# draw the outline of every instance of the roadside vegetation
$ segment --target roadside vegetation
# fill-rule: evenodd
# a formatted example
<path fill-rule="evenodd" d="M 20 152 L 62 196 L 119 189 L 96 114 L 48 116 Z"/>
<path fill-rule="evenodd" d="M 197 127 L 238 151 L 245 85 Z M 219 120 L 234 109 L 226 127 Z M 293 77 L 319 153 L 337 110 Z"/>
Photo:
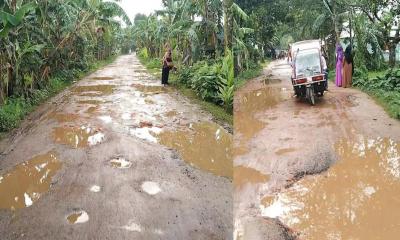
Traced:
<path fill-rule="evenodd" d="M 164 8 L 148 16 L 138 14 L 135 18 L 133 30 L 137 54 L 143 63 L 150 69 L 161 71 L 162 58 L 168 46 L 172 48 L 174 64 L 177 68 L 176 77 L 172 75 L 171 83 L 181 88 L 191 89 L 201 100 L 220 106 L 226 113 L 231 114 L 233 110 L 234 82 L 234 60 L 232 51 L 232 30 L 231 21 L 233 1 L 227 0 L 190 1 L 184 0 L 168 0 L 163 2 Z"/>
<path fill-rule="evenodd" d="M 287 51 L 290 43 L 308 39 L 323 39 L 326 44 L 325 50 L 327 55 L 327 61 L 330 68 L 330 76 L 334 76 L 335 61 L 335 46 L 340 42 L 343 46 L 352 45 L 355 65 L 354 86 L 375 97 L 393 117 L 399 118 L 399 94 L 396 55 L 399 56 L 400 30 L 399 24 L 400 6 L 399 1 L 361 0 L 348 1 L 344 0 L 237 0 L 236 2 L 243 11 L 240 23 L 248 30 L 242 30 L 241 46 L 247 45 L 249 59 L 256 59 L 260 53 L 264 57 L 278 58 L 282 51 Z"/>
<path fill-rule="evenodd" d="M 61 2 L 56 0 L 36 1 L 32 0 L 18 1 L 0 1 L 0 132 L 5 132 L 17 127 L 20 121 L 39 104 L 60 91 L 77 79 L 81 77 L 86 73 L 103 65 L 119 53 L 126 53 L 133 47 L 131 43 L 131 24 L 127 16 L 117 3 L 99 0 L 83 1 L 66 0 Z M 125 22 L 126 28 L 121 27 L 121 21 Z"/>

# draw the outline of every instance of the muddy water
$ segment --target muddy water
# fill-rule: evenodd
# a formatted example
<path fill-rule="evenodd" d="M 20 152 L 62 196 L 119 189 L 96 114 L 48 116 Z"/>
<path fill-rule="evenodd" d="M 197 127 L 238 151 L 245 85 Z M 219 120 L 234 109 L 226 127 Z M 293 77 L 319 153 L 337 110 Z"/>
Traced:
<path fill-rule="evenodd" d="M 191 130 L 181 131 L 169 131 L 161 132 L 157 137 L 160 143 L 168 147 L 176 149 L 181 155 L 184 160 L 194 166 L 220 176 L 232 178 L 233 170 L 231 154 L 232 135 L 228 133 L 225 129 L 213 123 L 204 122 L 191 125 Z"/>
<path fill-rule="evenodd" d="M 257 118 L 257 113 L 262 112 L 277 105 L 283 101 L 290 98 L 290 92 L 287 90 L 279 87 L 266 85 L 263 88 L 244 93 L 239 94 L 238 99 L 238 103 L 235 103 L 234 121 L 235 135 L 239 136 L 235 141 L 234 156 L 247 154 L 248 150 L 248 141 L 267 125 L 267 121 L 262 119 Z"/>
<path fill-rule="evenodd" d="M 289 189 L 281 193 L 274 198 L 266 197 L 263 201 L 261 208 L 264 216 L 277 217 L 286 225 L 301 233 L 301 239 L 344 239 L 364 240 L 373 239 L 397 239 L 400 234 L 400 211 L 398 211 L 400 204 L 400 144 L 390 139 L 379 138 L 373 139 L 360 136 L 353 140 L 342 139 L 335 144 L 336 151 L 340 159 L 338 163 L 325 173 L 318 176 L 310 176 L 302 180 Z"/>
<path fill-rule="evenodd" d="M 51 119 L 53 119 L 60 123 L 70 122 L 74 122 L 75 120 L 79 119 L 79 115 L 75 114 L 68 114 L 58 113 L 52 112 L 54 113 L 49 114 L 48 118 Z"/>
<path fill-rule="evenodd" d="M 31 206 L 34 202 L 38 201 L 41 196 L 49 190 L 53 178 L 57 171 L 61 169 L 61 163 L 57 158 L 57 153 L 53 152 L 49 152 L 49 153 L 35 157 L 32 159 L 16 166 L 9 172 L 0 177 L 0 209 L 10 209 L 12 210 L 19 209 Z"/>
<path fill-rule="evenodd" d="M 249 184 L 253 185 L 255 184 L 267 182 L 270 178 L 268 176 L 260 172 L 255 169 L 242 166 L 235 166 L 234 169 L 234 184 L 235 188 L 241 188 L 246 185 Z"/>
<path fill-rule="evenodd" d="M 100 143 L 104 140 L 104 134 L 94 128 L 83 126 L 79 128 L 75 127 L 57 127 L 53 129 L 53 138 L 56 143 L 68 145 L 73 148 L 84 148 L 90 146 L 96 145 Z"/>
<path fill-rule="evenodd" d="M 89 219 L 89 215 L 84 211 L 81 211 L 74 213 L 68 216 L 67 219 L 70 224 L 78 224 L 87 222 Z"/>
<path fill-rule="evenodd" d="M 113 85 L 87 85 L 83 86 L 77 86 L 72 89 L 73 92 L 82 95 L 93 95 L 97 96 L 109 95 L 113 93 L 113 89 L 117 86 Z"/>
<path fill-rule="evenodd" d="M 172 91 L 171 89 L 166 87 L 153 85 L 147 85 L 135 84 L 130 85 L 135 88 L 137 90 L 146 94 L 151 95 L 155 94 L 166 93 Z"/>

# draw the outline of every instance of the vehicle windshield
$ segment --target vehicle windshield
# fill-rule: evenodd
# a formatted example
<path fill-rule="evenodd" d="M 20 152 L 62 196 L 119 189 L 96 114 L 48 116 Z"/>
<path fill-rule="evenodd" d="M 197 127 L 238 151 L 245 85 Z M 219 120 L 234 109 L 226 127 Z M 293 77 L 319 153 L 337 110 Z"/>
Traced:
<path fill-rule="evenodd" d="M 322 73 L 321 72 L 321 68 L 320 57 L 319 51 L 316 49 L 312 49 L 314 50 L 300 51 L 297 55 L 295 60 L 296 74 L 296 78 L 303 77 L 307 77 Z"/>

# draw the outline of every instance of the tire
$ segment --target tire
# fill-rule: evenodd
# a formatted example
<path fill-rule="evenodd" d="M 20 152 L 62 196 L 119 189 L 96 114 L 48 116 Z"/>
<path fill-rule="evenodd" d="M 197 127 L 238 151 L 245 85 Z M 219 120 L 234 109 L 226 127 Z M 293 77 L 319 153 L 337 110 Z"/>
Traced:
<path fill-rule="evenodd" d="M 313 105 L 315 105 L 315 101 L 314 90 L 312 86 L 311 86 L 307 88 L 306 91 L 306 96 L 311 105 L 315 106 Z"/>

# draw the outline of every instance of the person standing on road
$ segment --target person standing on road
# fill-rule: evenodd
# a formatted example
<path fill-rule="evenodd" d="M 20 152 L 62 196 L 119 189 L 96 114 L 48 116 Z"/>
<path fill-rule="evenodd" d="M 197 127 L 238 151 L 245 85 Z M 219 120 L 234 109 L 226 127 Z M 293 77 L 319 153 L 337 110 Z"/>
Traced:
<path fill-rule="evenodd" d="M 321 54 L 321 64 L 322 68 L 326 81 L 326 89 L 328 89 L 328 69 L 326 60 L 323 54 Z"/>
<path fill-rule="evenodd" d="M 162 85 L 165 86 L 169 85 L 168 81 L 169 77 L 169 73 L 170 71 L 173 67 L 172 55 L 172 51 L 169 47 L 163 58 L 163 61 L 162 66 L 163 64 L 162 71 Z"/>
<path fill-rule="evenodd" d="M 350 87 L 352 86 L 352 82 L 353 68 L 354 70 L 353 64 L 352 49 L 350 45 L 346 48 L 344 55 L 343 68 L 343 82 L 342 84 L 344 88 Z"/>
<path fill-rule="evenodd" d="M 342 76 L 343 60 L 344 56 L 343 53 L 343 49 L 341 45 L 339 43 L 337 46 L 336 67 L 336 82 L 335 80 L 336 86 L 341 87 L 342 85 Z"/>

